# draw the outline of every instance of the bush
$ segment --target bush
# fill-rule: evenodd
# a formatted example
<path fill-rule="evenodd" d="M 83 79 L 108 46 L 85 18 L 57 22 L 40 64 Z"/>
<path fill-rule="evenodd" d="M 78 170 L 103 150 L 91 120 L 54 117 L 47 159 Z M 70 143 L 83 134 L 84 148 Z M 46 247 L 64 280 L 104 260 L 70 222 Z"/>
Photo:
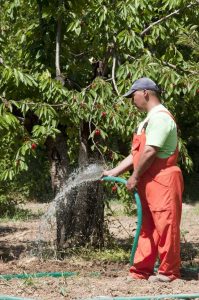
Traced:
<path fill-rule="evenodd" d="M 53 196 L 49 171 L 49 165 L 48 160 L 44 153 L 44 149 L 37 147 L 39 148 L 35 150 L 39 152 L 38 153 L 37 158 L 31 156 L 27 159 L 28 171 L 24 171 L 20 173 L 12 180 L 7 179 L 6 181 L 0 179 L 0 216 L 12 216 L 16 213 L 17 205 L 23 203 L 27 201 L 31 201 L 46 202 L 51 200 Z M 1 153 L 3 153 L 2 158 L 0 161 L 0 175 L 9 167 L 12 160 L 12 154 L 14 147 L 9 141 L 8 139 L 4 139 L 0 147 Z"/>
<path fill-rule="evenodd" d="M 3 217 L 7 216 L 12 217 L 15 215 L 16 211 L 16 209 L 17 205 L 23 203 L 23 199 L 22 199 L 21 195 L 13 194 L 15 193 L 11 193 L 7 195 L 1 194 L 0 197 L 0 216 Z"/>

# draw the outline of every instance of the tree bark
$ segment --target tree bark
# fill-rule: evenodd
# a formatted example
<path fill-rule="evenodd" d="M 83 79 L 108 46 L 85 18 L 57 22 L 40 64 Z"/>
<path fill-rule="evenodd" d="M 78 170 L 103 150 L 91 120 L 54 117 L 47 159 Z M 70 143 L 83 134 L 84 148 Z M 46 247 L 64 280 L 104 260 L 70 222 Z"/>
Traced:
<path fill-rule="evenodd" d="M 51 184 L 54 195 L 55 196 L 62 186 L 67 179 L 68 177 L 68 164 L 67 151 L 66 136 L 64 133 L 60 133 L 56 138 L 54 141 L 52 138 L 48 138 L 46 142 L 47 147 L 48 151 L 48 156 L 50 164 Z"/>
<path fill-rule="evenodd" d="M 88 183 L 73 189 L 67 197 L 61 204 L 61 206 L 57 214 L 57 226 L 58 230 L 57 243 L 58 249 L 61 249 L 74 246 L 84 246 L 87 244 L 94 246 L 101 247 L 103 243 L 104 209 L 103 198 L 103 190 L 102 185 L 96 182 Z M 80 138 L 79 161 L 79 167 L 82 168 L 97 159 L 99 159 L 98 155 L 91 152 L 90 145 L 88 141 L 89 131 L 89 127 L 87 123 L 83 123 L 80 130 Z"/>

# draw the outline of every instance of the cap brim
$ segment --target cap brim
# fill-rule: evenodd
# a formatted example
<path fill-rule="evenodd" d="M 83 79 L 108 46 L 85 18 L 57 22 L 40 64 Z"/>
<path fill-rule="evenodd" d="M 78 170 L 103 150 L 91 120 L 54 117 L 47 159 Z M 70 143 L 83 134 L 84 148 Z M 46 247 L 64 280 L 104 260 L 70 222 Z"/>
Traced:
<path fill-rule="evenodd" d="M 136 91 L 134 90 L 129 90 L 128 92 L 123 95 L 123 97 L 127 98 L 131 98 L 131 95 Z"/>

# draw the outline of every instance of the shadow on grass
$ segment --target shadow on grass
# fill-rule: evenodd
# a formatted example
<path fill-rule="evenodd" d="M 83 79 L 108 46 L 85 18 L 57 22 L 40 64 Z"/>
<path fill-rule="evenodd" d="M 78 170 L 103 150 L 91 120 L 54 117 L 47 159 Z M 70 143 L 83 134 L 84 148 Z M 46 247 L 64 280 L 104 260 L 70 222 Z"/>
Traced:
<path fill-rule="evenodd" d="M 3 262 L 8 262 L 14 260 L 19 259 L 20 256 L 22 252 L 23 252 L 27 249 L 26 248 L 25 246 L 21 244 L 22 245 L 12 245 L 6 246 L 8 245 L 2 245 L 2 243 L 0 243 L 0 257 Z"/>
<path fill-rule="evenodd" d="M 16 232 L 18 229 L 10 226 L 0 226 L 0 237 L 3 237 L 7 235 L 8 234 Z"/>
<path fill-rule="evenodd" d="M 25 231 L 29 228 L 24 227 L 19 229 L 15 227 L 9 226 L 0 226 L 0 237 L 4 239 L 1 241 L 0 242 L 0 259 L 4 262 L 12 261 L 13 260 L 18 259 L 22 252 L 23 252 L 27 249 L 26 244 L 26 243 L 17 242 L 17 244 L 15 245 L 11 244 L 9 237 L 9 235 L 18 232 Z"/>

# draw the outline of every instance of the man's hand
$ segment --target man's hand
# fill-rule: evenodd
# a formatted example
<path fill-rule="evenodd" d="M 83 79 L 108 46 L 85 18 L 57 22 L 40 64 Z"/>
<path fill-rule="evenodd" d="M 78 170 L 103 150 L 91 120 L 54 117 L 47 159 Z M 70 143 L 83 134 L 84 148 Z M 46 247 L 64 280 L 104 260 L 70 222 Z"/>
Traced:
<path fill-rule="evenodd" d="M 113 169 L 109 170 L 104 170 L 102 174 L 102 177 L 107 176 L 115 176 L 113 177 L 117 176 L 117 173 L 113 171 L 115 170 Z"/>
<path fill-rule="evenodd" d="M 126 186 L 129 191 L 132 191 L 136 187 L 138 182 L 138 178 L 134 175 L 133 175 L 128 179 L 127 184 Z"/>
<path fill-rule="evenodd" d="M 140 158 L 138 164 L 132 175 L 127 182 L 127 188 L 129 191 L 134 189 L 137 186 L 139 179 L 146 170 L 150 167 L 154 160 L 156 156 L 158 149 L 158 147 L 153 146 L 145 145 L 144 150 L 142 153 Z"/>

